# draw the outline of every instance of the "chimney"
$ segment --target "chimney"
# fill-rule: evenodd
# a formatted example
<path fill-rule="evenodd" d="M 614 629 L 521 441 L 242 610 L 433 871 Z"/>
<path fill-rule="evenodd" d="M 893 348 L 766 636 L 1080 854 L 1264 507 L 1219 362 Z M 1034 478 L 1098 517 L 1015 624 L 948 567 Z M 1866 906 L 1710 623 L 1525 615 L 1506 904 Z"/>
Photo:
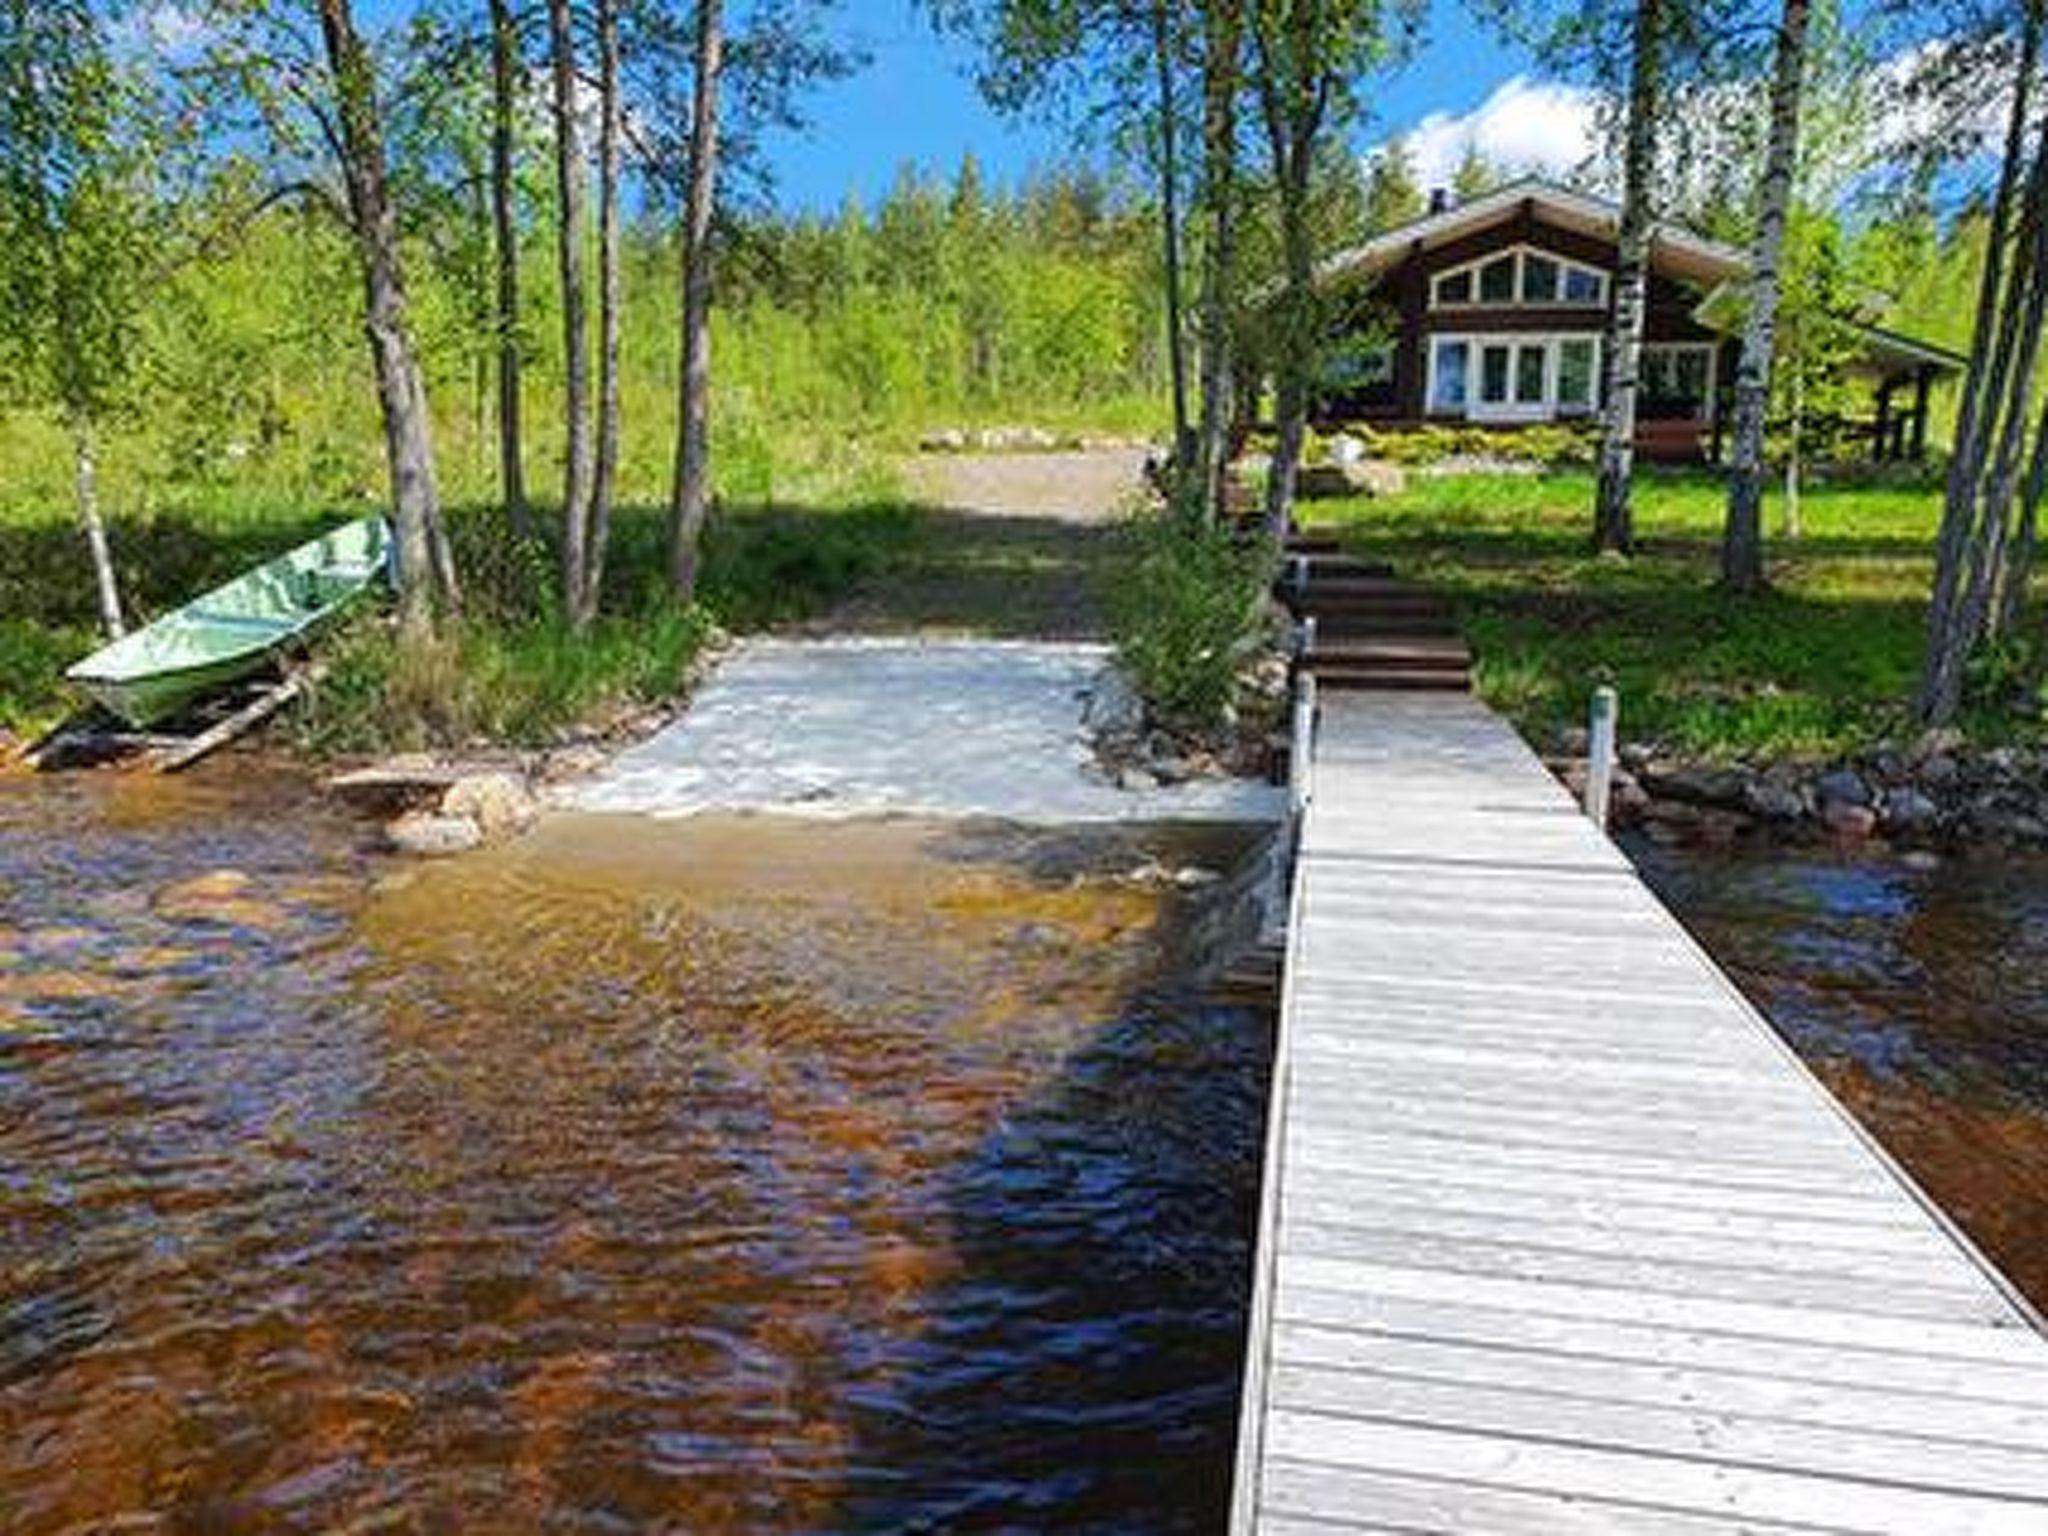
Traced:
<path fill-rule="evenodd" d="M 1446 187 L 1439 186 L 1430 189 L 1428 201 L 1428 212 L 1432 215 L 1441 214 L 1450 210 L 1453 201 L 1451 190 Z"/>

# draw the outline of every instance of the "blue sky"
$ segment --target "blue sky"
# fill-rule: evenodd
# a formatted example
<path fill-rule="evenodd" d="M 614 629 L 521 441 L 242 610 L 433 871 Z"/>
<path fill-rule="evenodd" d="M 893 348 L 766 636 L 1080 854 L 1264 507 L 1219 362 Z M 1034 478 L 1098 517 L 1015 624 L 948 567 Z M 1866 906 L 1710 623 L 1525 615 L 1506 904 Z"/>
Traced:
<path fill-rule="evenodd" d="M 994 114 L 979 100 L 972 82 L 973 53 L 954 41 L 937 39 L 910 0 L 849 0 L 850 29 L 871 53 L 871 63 L 855 77 L 815 92 L 806 100 L 812 126 L 801 134 L 779 136 L 769 148 L 780 202 L 793 208 L 830 208 L 852 193 L 867 200 L 884 191 L 902 161 L 950 171 L 970 147 L 993 178 L 1010 181 L 1034 165 L 1055 164 L 1075 154 L 1070 135 L 1042 124 L 1010 122 Z M 1577 93 L 1528 80 L 1529 59 L 1473 23 L 1462 5 L 1437 3 L 1423 48 L 1405 68 L 1373 84 L 1374 121 L 1362 133 L 1361 144 L 1421 126 L 1426 140 L 1425 177 L 1447 156 L 1454 161 L 1465 137 L 1475 132 L 1491 153 L 1520 164 L 1566 164 L 1577 155 Z"/>

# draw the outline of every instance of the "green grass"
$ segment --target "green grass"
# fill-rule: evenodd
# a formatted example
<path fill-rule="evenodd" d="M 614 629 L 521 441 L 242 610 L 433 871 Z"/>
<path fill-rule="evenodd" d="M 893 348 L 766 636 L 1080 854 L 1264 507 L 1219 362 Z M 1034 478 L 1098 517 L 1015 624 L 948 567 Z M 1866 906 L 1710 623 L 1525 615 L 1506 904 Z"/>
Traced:
<path fill-rule="evenodd" d="M 302 746 L 321 753 L 464 745 L 476 740 L 537 745 L 624 707 L 672 696 L 714 628 L 745 631 L 818 614 L 909 554 L 923 514 L 905 504 L 890 474 L 870 460 L 789 478 L 790 502 L 722 506 L 707 529 L 701 600 L 688 610 L 675 604 L 665 586 L 666 514 L 655 506 L 624 506 L 616 513 L 603 619 L 580 635 L 563 622 L 554 592 L 554 558 L 544 541 L 516 541 L 495 508 L 452 508 L 450 526 L 466 588 L 463 617 L 443 622 L 434 644 L 401 654 L 380 611 L 360 615 L 329 647 L 330 672 L 294 725 Z M 16 510 L 0 523 L 0 729 L 27 735 L 60 717 L 75 702 L 61 684 L 61 670 L 98 644 L 89 575 L 80 538 L 68 519 Z M 287 503 L 223 492 L 181 499 L 176 510 L 113 519 L 112 533 L 122 585 L 132 617 L 151 617 L 365 509 L 361 505 Z"/>
<path fill-rule="evenodd" d="M 1338 527 L 1358 549 L 1391 559 L 1402 574 L 1440 589 L 1452 599 L 1477 654 L 1479 690 L 1541 744 L 1584 717 L 1591 688 L 1608 682 L 1620 690 L 1624 736 L 1707 757 L 1834 756 L 1911 736 L 1907 705 L 1918 677 L 1940 494 L 1932 477 L 1808 488 L 1800 540 L 1779 538 L 1772 506 L 1771 592 L 1745 601 L 1717 589 L 1722 484 L 1708 474 L 1643 474 L 1635 497 L 1640 553 L 1627 560 L 1589 554 L 1591 482 L 1584 471 L 1535 476 L 1414 477 L 1404 495 L 1384 500 L 1311 504 L 1307 522 Z M 1972 735 L 2009 736 L 2014 723 L 1986 716 L 1970 719 Z"/>

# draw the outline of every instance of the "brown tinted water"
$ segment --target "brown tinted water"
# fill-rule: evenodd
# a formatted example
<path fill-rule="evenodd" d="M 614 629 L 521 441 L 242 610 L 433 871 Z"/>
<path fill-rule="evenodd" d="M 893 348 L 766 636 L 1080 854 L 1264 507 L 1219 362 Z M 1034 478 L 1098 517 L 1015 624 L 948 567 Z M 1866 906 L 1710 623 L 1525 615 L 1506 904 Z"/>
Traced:
<path fill-rule="evenodd" d="M 1674 851 L 1643 843 L 1629 849 L 1655 888 L 1855 1114 L 2036 1305 L 2048 1310 L 2048 859 L 2033 855 L 1979 855 L 1920 869 L 1887 854 L 1817 848 Z"/>
<path fill-rule="evenodd" d="M 289 776 L 164 782 L 107 775 L 0 783 L 0 1527 L 10 1531 L 461 1531 L 1202 1530 L 1220 1523 L 1232 1436 L 1265 1063 L 1263 1032 L 1247 1015 L 1197 1006 L 1163 984 L 1177 913 L 1161 895 L 1103 876 L 1154 854 L 1221 863 L 1223 834 L 1039 836 L 916 825 L 555 820 L 517 846 L 439 866 L 398 868 L 361 851 L 362 827 L 316 806 Z"/>

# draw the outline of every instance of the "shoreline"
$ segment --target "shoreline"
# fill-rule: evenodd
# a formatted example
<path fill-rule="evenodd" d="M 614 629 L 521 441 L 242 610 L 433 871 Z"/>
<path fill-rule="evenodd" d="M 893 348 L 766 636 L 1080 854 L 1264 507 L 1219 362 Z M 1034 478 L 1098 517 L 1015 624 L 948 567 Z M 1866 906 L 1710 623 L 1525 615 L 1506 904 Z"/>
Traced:
<path fill-rule="evenodd" d="M 1889 746 L 1836 758 L 1766 757 L 1729 761 L 1686 756 L 1643 741 L 1626 743 L 1619 748 L 1612 798 L 1614 828 L 1638 832 L 1666 846 L 1722 847 L 1760 840 L 1796 845 L 1888 846 L 1925 853 L 2048 848 L 2048 749 L 2010 746 L 1975 747 L 1955 731 L 1932 731 L 1908 746 Z M 1570 732 L 1542 759 L 1575 796 L 1582 795 L 1587 773 L 1583 733 Z"/>

